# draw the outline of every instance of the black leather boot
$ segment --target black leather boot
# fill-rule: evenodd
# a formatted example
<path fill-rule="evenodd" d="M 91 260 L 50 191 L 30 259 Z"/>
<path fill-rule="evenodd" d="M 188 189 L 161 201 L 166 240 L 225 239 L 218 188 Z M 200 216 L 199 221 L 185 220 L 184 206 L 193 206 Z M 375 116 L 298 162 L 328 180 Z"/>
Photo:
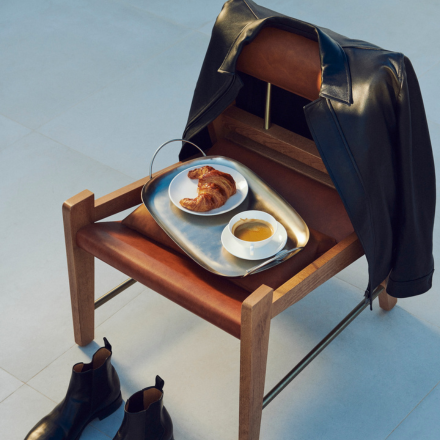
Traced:
<path fill-rule="evenodd" d="M 78 440 L 86 425 L 95 418 L 102 420 L 117 410 L 122 403 L 119 378 L 111 362 L 112 349 L 108 341 L 104 338 L 105 347 L 100 348 L 94 355 L 92 361 L 87 364 L 79 363 L 74 365 L 70 382 L 66 396 L 63 401 L 56 406 L 54 410 L 37 423 L 24 440 Z"/>
<path fill-rule="evenodd" d="M 174 440 L 173 433 L 173 424 L 170 416 L 163 404 L 163 391 L 164 381 L 158 376 L 156 376 L 156 385 L 153 387 L 149 387 L 137 392 L 128 399 L 125 405 L 124 417 L 122 424 L 113 440 Z"/>

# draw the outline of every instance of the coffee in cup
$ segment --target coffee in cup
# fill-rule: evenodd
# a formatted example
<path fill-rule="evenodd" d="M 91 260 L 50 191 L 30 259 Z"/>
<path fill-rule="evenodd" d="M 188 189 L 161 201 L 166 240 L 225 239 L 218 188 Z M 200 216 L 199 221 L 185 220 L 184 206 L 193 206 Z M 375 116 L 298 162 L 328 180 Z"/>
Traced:
<path fill-rule="evenodd" d="M 248 251 L 250 256 L 254 256 L 254 250 L 265 246 L 270 243 L 277 231 L 278 223 L 274 217 L 266 212 L 255 210 L 248 210 L 240 213 L 231 218 L 228 227 L 231 234 L 231 237 L 237 245 Z"/>
<path fill-rule="evenodd" d="M 261 219 L 251 219 L 245 218 L 238 221 L 233 225 L 232 230 L 234 236 L 241 240 L 251 242 L 256 242 L 268 239 L 274 234 L 274 230 L 270 223 Z"/>

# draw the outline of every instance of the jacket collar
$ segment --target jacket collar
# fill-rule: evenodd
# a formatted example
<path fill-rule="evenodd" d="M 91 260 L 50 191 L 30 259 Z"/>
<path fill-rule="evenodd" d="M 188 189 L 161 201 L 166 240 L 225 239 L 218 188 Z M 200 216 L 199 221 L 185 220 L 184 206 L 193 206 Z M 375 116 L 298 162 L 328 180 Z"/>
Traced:
<path fill-rule="evenodd" d="M 283 28 L 295 28 L 295 24 L 300 23 L 307 26 L 317 34 L 320 53 L 322 82 L 319 96 L 341 102 L 348 105 L 352 104 L 352 88 L 351 77 L 347 57 L 343 49 L 337 41 L 328 34 L 329 30 L 283 16 L 280 17 L 273 16 L 262 19 L 258 19 L 247 24 L 240 32 L 231 45 L 218 71 L 222 73 L 231 74 L 235 74 L 236 62 L 244 44 L 252 40 L 261 29 L 266 26 L 281 24 Z"/>
<path fill-rule="evenodd" d="M 341 46 L 331 37 L 320 28 L 315 27 L 318 38 L 321 62 L 321 67 L 322 83 L 319 95 L 331 99 L 350 105 L 353 103 L 352 98 L 352 88 L 351 77 L 347 57 Z"/>

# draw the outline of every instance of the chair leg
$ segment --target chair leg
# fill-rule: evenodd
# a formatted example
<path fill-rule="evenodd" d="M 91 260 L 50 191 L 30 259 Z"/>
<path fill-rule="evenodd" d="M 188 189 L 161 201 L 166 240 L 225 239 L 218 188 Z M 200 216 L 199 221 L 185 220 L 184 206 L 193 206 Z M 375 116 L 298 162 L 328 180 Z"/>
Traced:
<path fill-rule="evenodd" d="M 390 296 L 385 290 L 379 294 L 379 307 L 386 311 L 390 311 L 397 303 L 397 298 Z"/>
<path fill-rule="evenodd" d="M 386 311 L 390 311 L 397 303 L 397 298 L 390 296 L 386 291 L 388 280 L 388 276 L 387 279 L 382 282 L 381 284 L 385 289 L 380 293 L 378 297 L 379 301 L 379 307 Z"/>
<path fill-rule="evenodd" d="M 247 298 L 242 305 L 241 320 L 240 378 L 239 436 L 239 440 L 259 440 L 261 422 L 268 349 L 273 293 L 273 289 L 263 285 Z"/>
<path fill-rule="evenodd" d="M 70 290 L 75 342 L 80 346 L 84 346 L 90 343 L 94 337 L 94 257 L 77 246 L 76 241 L 76 235 L 79 229 L 88 224 L 93 223 L 94 194 L 87 190 L 66 201 L 63 205 L 63 215 L 67 258 Z"/>

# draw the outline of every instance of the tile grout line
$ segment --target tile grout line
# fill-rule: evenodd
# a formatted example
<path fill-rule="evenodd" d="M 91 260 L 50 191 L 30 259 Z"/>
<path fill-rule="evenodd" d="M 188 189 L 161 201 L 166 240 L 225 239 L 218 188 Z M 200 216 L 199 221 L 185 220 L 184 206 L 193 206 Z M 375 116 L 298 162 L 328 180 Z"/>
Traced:
<path fill-rule="evenodd" d="M 0 112 L 0 115 L 9 120 L 16 123 L 25 128 L 29 130 L 33 130 L 33 129 L 27 126 L 22 123 L 17 121 L 9 116 L 5 115 L 4 113 Z"/>
<path fill-rule="evenodd" d="M 110 437 L 104 432 L 99 429 L 94 425 L 93 425 L 91 421 L 87 426 L 89 426 L 97 431 L 106 437 L 110 439 L 112 438 Z"/>
<path fill-rule="evenodd" d="M 30 129 L 29 128 L 30 132 L 28 133 L 23 135 L 19 138 L 9 144 L 5 145 L 4 147 L 0 148 L 0 154 L 4 151 L 5 151 L 18 142 L 24 139 L 34 133 L 34 130 Z"/>
<path fill-rule="evenodd" d="M 3 399 L 0 401 L 0 405 L 4 402 L 10 397 L 14 394 L 20 389 L 27 384 L 23 383 L 18 388 Z"/>
<path fill-rule="evenodd" d="M 143 293 L 145 292 L 145 290 L 149 287 L 145 286 L 144 286 L 145 288 L 141 290 L 138 294 L 125 304 L 119 309 L 117 311 L 107 318 L 96 327 L 95 330 L 98 329 L 106 322 L 115 315 L 122 310 Z M 153 291 L 156 293 L 158 292 Z M 153 290 L 152 288 L 151 290 Z"/>
<path fill-rule="evenodd" d="M 440 381 L 423 397 L 411 411 L 398 423 L 395 427 L 387 436 L 384 440 L 387 440 L 398 427 L 409 417 L 412 413 L 425 399 L 440 383 Z"/>
<path fill-rule="evenodd" d="M 28 137 L 34 133 L 37 133 L 32 129 L 28 129 L 31 130 L 30 132 L 24 135 L 20 138 L 14 141 L 10 144 L 0 150 L 0 153 L 8 149 L 13 146 L 17 143 L 21 141 L 27 137 Z M 40 134 L 39 132 L 38 134 Z"/>
<path fill-rule="evenodd" d="M 19 390 L 25 386 L 27 386 L 28 387 L 42 396 L 48 399 L 56 405 L 58 402 L 55 401 L 38 390 L 26 383 L 22 383 L 22 385 L 13 392 L 0 401 L 0 405 Z M 85 426 L 89 426 L 108 438 L 111 439 L 107 434 L 99 429 L 94 425 L 93 426 L 91 422 Z"/>
<path fill-rule="evenodd" d="M 418 320 L 432 326 L 440 329 L 440 325 L 436 324 L 416 315 L 405 309 L 399 306 L 398 302 L 396 306 L 396 307 L 414 317 Z M 347 284 L 363 292 L 363 290 L 357 286 L 335 275 L 335 277 Z"/>
<path fill-rule="evenodd" d="M 50 397 L 45 394 L 28 383 L 32 380 L 32 379 L 41 373 L 51 365 L 57 360 L 77 345 L 73 344 L 69 348 L 53 360 L 41 370 L 31 377 L 28 381 L 24 382 L 17 378 L 1 367 L 0 368 L 1 369 L 15 378 L 21 382 L 21 385 L 14 391 L 3 399 L 0 403 L 13 394 L 24 385 L 29 387 L 43 396 L 55 403 L 58 403 Z M 95 328 L 98 328 L 105 322 L 116 314 L 124 308 L 145 291 L 145 289 L 143 289 L 134 297 L 102 322 Z M 95 428 L 96 429 L 99 431 L 99 429 Z"/>
<path fill-rule="evenodd" d="M 35 133 L 48 139 L 66 148 L 71 151 L 75 152 L 75 153 L 80 155 L 109 169 L 109 170 L 117 172 L 126 177 L 132 179 L 136 179 L 136 177 L 128 175 L 126 173 L 116 169 L 107 164 L 104 163 L 92 157 L 87 155 L 80 151 L 76 150 L 76 149 L 65 144 L 60 141 L 53 138 L 45 134 L 38 132 L 35 131 Z"/>
<path fill-rule="evenodd" d="M 38 393 L 50 400 L 52 402 L 56 404 L 60 403 L 58 402 L 57 402 L 51 398 L 35 388 L 27 383 L 24 385 L 26 385 L 33 390 Z"/>
<path fill-rule="evenodd" d="M 29 383 L 32 379 L 42 372 L 55 362 L 57 360 L 78 344 L 74 343 L 66 350 L 54 359 L 47 365 L 33 376 L 27 381 L 24 382 L 17 378 L 16 379 L 34 389 Z M 105 322 L 125 307 L 141 294 L 147 288 L 145 285 L 145 289 L 141 290 L 138 294 L 107 318 L 96 327 L 97 328 L 98 328 Z M 10 374 L 8 371 L 1 367 L 0 368 L 2 369 L 9 374 Z M 47 397 L 51 400 L 52 400 L 50 397 L 46 396 Z M 37 392 L 38 390 L 35 389 Z M 40 394 L 44 395 L 43 393 Z"/>
<path fill-rule="evenodd" d="M 335 276 L 335 277 L 349 285 L 361 291 L 361 293 L 364 293 L 365 291 L 363 289 L 356 285 L 344 279 L 339 277 L 337 273 Z"/>
<path fill-rule="evenodd" d="M 417 76 L 417 77 L 419 80 L 429 72 L 440 64 L 440 60 L 436 62 L 424 72 L 420 75 Z"/>
<path fill-rule="evenodd" d="M 131 179 L 136 179 L 136 176 L 131 176 L 104 163 L 77 150 L 73 147 L 67 145 L 62 142 L 43 133 L 38 131 L 43 127 L 55 119 L 61 116 L 66 112 L 72 109 L 81 103 L 85 101 L 101 91 L 105 89 L 115 82 L 139 68 L 143 66 L 153 59 L 165 52 L 190 36 L 196 33 L 207 36 L 197 31 L 192 31 L 169 46 L 163 51 L 143 63 L 138 65 L 128 72 L 113 80 L 109 83 L 103 87 L 82 100 L 78 102 L 50 120 L 35 129 L 29 129 L 33 131 L 24 136 L 18 140 L 9 145 L 7 148 L 14 144 L 25 137 L 33 133 L 36 133 L 49 139 L 77 153 L 102 165 L 107 167 L 112 170 L 116 171 L 127 177 Z"/>
<path fill-rule="evenodd" d="M 204 26 L 209 23 L 210 20 L 209 20 L 197 28 L 190 27 L 180 23 L 170 20 L 155 13 L 147 9 L 142 8 L 138 6 L 136 6 L 130 3 L 119 1 L 121 0 L 114 0 L 114 2 L 118 3 L 127 7 L 150 14 L 156 18 L 160 19 L 169 24 L 176 26 L 176 25 L 184 28 L 185 29 L 189 29 L 195 31 L 196 31 Z"/>
<path fill-rule="evenodd" d="M 0 366 L 1 371 L 2 370 L 11 376 L 19 381 L 23 384 L 27 383 L 21 380 L 17 377 L 8 371 L 4 368 Z"/>
<path fill-rule="evenodd" d="M 57 360 L 71 349 L 76 345 L 74 344 L 72 344 L 69 348 L 64 351 L 59 355 L 55 358 L 48 364 L 31 377 L 31 378 L 24 382 L 26 385 L 30 386 L 28 383 L 39 374 L 49 367 L 51 364 Z"/>
<path fill-rule="evenodd" d="M 410 315 L 414 317 L 418 320 L 432 326 L 440 329 L 440 325 L 432 323 L 433 322 L 427 321 L 427 320 L 416 315 L 407 310 L 402 308 L 403 307 L 399 307 L 400 309 L 404 311 Z"/>

